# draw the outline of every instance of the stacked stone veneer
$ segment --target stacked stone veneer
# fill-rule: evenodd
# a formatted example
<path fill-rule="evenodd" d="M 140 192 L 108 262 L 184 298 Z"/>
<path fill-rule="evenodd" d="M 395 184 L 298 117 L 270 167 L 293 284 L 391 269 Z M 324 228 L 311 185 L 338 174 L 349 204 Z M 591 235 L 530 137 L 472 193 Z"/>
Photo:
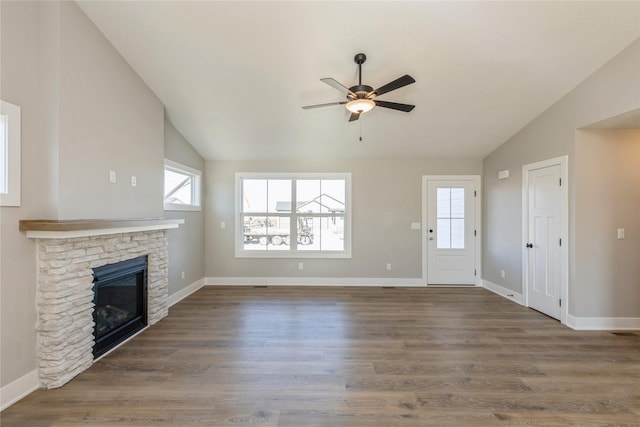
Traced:
<path fill-rule="evenodd" d="M 148 254 L 148 324 L 153 325 L 168 314 L 168 242 L 166 229 L 85 237 L 37 240 L 37 263 L 38 267 L 37 303 L 38 319 L 36 327 L 38 335 L 38 357 L 40 385 L 45 388 L 60 387 L 78 374 L 91 366 L 93 362 L 94 329 L 93 314 L 94 309 L 93 268 L 126 260 Z"/>

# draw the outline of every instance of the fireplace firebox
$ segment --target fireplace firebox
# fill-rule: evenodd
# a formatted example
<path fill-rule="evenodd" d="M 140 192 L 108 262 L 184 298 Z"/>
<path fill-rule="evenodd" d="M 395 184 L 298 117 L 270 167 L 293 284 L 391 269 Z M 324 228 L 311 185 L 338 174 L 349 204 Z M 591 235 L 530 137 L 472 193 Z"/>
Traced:
<path fill-rule="evenodd" d="M 146 255 L 124 261 L 93 268 L 94 283 L 93 287 L 95 308 L 93 315 L 95 344 L 93 350 L 94 359 L 99 357 L 117 345 L 147 326 L 147 277 L 148 261 Z"/>

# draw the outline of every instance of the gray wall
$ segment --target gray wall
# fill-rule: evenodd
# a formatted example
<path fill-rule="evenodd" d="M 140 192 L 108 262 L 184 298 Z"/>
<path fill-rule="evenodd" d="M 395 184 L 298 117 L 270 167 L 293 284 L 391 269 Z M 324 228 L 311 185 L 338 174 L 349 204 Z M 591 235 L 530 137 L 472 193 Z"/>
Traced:
<path fill-rule="evenodd" d="M 576 253 L 576 229 L 581 211 L 577 209 L 576 190 L 581 178 L 576 172 L 576 130 L 589 124 L 635 110 L 640 107 L 640 39 L 633 43 L 599 70 L 484 159 L 483 166 L 483 272 L 484 279 L 519 293 L 523 292 L 521 257 L 523 244 L 521 240 L 522 228 L 521 222 L 522 212 L 522 165 L 562 155 L 569 155 L 569 246 L 569 315 L 597 316 L 604 315 L 592 306 L 584 306 L 584 299 L 579 296 L 581 292 L 580 283 L 576 281 L 577 271 L 592 263 L 603 263 L 603 260 L 578 257 Z M 509 169 L 511 174 L 510 179 L 497 181 L 498 170 Z M 616 296 L 620 302 L 627 297 L 624 293 Z M 501 279 L 500 269 L 506 270 L 506 277 Z M 635 316 L 640 315 L 640 305 L 635 309 Z"/>
<path fill-rule="evenodd" d="M 160 101 L 79 8 L 74 2 L 63 2 L 61 6 L 60 51 L 58 62 L 60 67 L 59 102 L 59 218 L 105 218 L 162 217 L 163 170 L 164 108 Z M 118 180 L 115 184 L 108 183 L 109 170 L 116 170 Z M 137 177 L 137 187 L 129 185 L 132 174 Z"/>
<path fill-rule="evenodd" d="M 1 6 L 1 63 L 0 98 L 22 107 L 22 204 L 19 208 L 0 207 L 0 324 L 0 386 L 4 386 L 36 369 L 35 243 L 17 230 L 20 219 L 42 219 L 162 217 L 163 168 L 165 128 L 163 105 L 153 93 L 86 17 L 74 2 L 3 2 Z M 173 138 L 169 143 L 173 157 L 180 161 L 181 152 L 197 159 L 184 143 Z M 189 279 L 202 277 L 202 261 L 197 265 L 185 266 Z M 108 182 L 109 169 L 118 172 L 118 181 L 115 185 Z M 170 244 L 185 240 L 181 232 L 171 233 Z M 170 292 L 181 289 L 182 283 L 172 281 Z M 130 175 L 137 175 L 137 188 L 130 187 Z M 187 236 L 203 235 L 189 228 Z M 183 267 L 170 264 L 170 270 Z M 203 227 L 195 221 L 193 227 Z"/>
<path fill-rule="evenodd" d="M 34 243 L 18 231 L 18 220 L 28 218 L 53 217 L 57 215 L 57 202 L 53 200 L 57 181 L 51 178 L 53 150 L 44 136 L 42 127 L 43 117 L 40 92 L 39 41 L 41 36 L 38 25 L 40 11 L 38 3 L 0 2 L 1 12 L 0 35 L 1 41 L 0 60 L 1 67 L 0 98 L 21 107 L 22 127 L 21 131 L 22 169 L 21 190 L 22 198 L 20 207 L 0 207 L 0 385 L 5 385 L 35 369 L 35 302 L 36 280 Z"/>
<path fill-rule="evenodd" d="M 577 316 L 618 317 L 640 317 L 640 129 L 634 130 L 600 130 L 578 131 L 576 136 L 575 159 L 575 210 L 575 257 L 580 267 L 576 269 L 574 302 Z M 625 228 L 625 239 L 620 241 L 617 237 L 617 228 Z"/>
<path fill-rule="evenodd" d="M 177 229 L 168 230 L 169 244 L 169 291 L 170 295 L 199 280 L 204 277 L 204 201 L 202 211 L 164 211 L 164 218 L 182 218 L 186 222 Z M 165 119 L 165 158 L 199 170 L 203 172 L 203 183 L 205 164 L 204 160 L 200 155 L 190 144 L 175 128 L 168 119 Z M 183 280 L 181 272 L 186 274 Z"/>
<path fill-rule="evenodd" d="M 207 277 L 298 277 L 343 278 L 421 278 L 421 232 L 410 228 L 411 222 L 422 222 L 422 175 L 481 174 L 481 159 L 446 159 L 400 160 L 395 159 L 375 160 L 338 160 L 332 161 L 311 159 L 278 161 L 208 161 L 206 165 L 206 263 L 205 272 Z M 235 172 L 352 172 L 352 259 L 257 259 L 235 258 L 234 234 Z M 387 272 L 386 265 L 390 261 L 393 270 Z M 304 261 L 304 270 L 298 270 L 298 264 Z M 226 229 L 219 228 L 222 221 L 226 223 Z"/>

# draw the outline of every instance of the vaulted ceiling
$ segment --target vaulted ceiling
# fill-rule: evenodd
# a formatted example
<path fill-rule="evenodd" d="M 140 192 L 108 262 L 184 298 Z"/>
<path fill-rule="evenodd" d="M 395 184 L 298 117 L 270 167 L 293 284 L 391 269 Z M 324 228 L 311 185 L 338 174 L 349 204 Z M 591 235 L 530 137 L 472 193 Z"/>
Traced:
<path fill-rule="evenodd" d="M 512 1 L 406 1 L 284 1 L 193 1 L 78 1 L 81 8 L 164 103 L 171 122 L 206 159 L 442 157 L 484 157 L 640 36 L 640 1 Z M 344 100 L 344 95 L 319 80 L 330 76 L 348 87 L 357 83 L 357 67 L 352 58 L 361 51 L 368 56 L 363 68 L 363 83 L 376 87 L 409 73 L 417 82 L 384 95 L 379 99 L 417 105 L 409 114 L 378 107 L 349 124 L 348 113 L 342 105 L 304 111 L 301 106 Z"/>

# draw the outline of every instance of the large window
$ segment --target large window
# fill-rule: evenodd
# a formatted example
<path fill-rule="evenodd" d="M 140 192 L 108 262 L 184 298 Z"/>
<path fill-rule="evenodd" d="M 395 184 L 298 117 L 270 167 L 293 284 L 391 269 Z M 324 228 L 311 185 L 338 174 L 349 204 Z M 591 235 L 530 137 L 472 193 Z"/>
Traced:
<path fill-rule="evenodd" d="M 350 228 L 350 173 L 330 174 L 272 174 L 236 173 L 236 257 L 342 257 L 346 258 L 351 256 Z"/>
<path fill-rule="evenodd" d="M 201 171 L 189 167 L 170 160 L 165 159 L 164 176 L 164 210 L 201 210 Z"/>
<path fill-rule="evenodd" d="M 20 107 L 0 100 L 0 206 L 20 206 L 20 180 L 21 176 L 20 167 L 20 152 L 21 148 L 20 135 L 21 126 Z"/>

